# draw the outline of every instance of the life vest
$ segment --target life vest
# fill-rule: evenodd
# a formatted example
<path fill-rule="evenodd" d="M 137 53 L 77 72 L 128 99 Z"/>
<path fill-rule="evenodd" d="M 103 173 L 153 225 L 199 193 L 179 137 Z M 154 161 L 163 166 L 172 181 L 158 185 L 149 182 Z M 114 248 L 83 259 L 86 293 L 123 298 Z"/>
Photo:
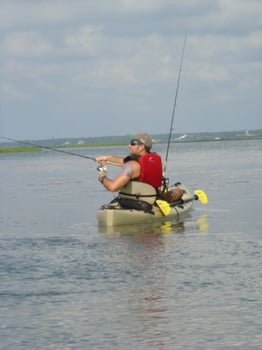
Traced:
<path fill-rule="evenodd" d="M 141 156 L 137 160 L 141 167 L 140 174 L 138 180 L 149 184 L 156 188 L 160 187 L 162 183 L 162 162 L 161 158 L 158 154 L 154 152 L 149 152 L 151 153 L 146 153 L 145 155 Z"/>

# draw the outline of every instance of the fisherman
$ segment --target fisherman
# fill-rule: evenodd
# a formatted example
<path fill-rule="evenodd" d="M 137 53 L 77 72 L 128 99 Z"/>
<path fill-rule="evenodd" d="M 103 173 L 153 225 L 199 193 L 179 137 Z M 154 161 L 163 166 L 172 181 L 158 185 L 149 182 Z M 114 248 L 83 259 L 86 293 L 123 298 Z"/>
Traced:
<path fill-rule="evenodd" d="M 97 179 L 103 184 L 105 188 L 112 192 L 115 192 L 126 185 L 132 180 L 135 180 L 147 183 L 151 185 L 157 190 L 162 184 L 162 161 L 160 156 L 155 152 L 151 152 L 152 143 L 152 138 L 148 133 L 142 132 L 138 132 L 130 141 L 128 146 L 129 150 L 129 155 L 126 157 L 122 157 L 111 155 L 107 155 L 97 156 L 96 161 L 103 167 L 106 163 L 123 166 L 120 172 L 114 179 L 108 179 L 106 172 L 100 171 Z"/>
<path fill-rule="evenodd" d="M 151 148 L 153 143 L 150 135 L 145 132 L 138 132 L 130 141 L 128 145 L 129 151 L 129 155 L 125 157 L 110 155 L 97 156 L 96 160 L 100 165 L 100 170 L 98 175 L 98 179 L 106 189 L 112 192 L 118 191 L 125 186 L 132 180 L 143 182 L 149 184 L 155 188 L 160 197 L 171 202 L 182 197 L 184 191 L 178 188 L 172 191 L 166 193 L 162 193 L 161 189 L 163 177 L 162 161 L 160 155 L 155 152 L 151 152 Z M 103 169 L 106 163 L 122 166 L 121 171 L 113 179 L 109 179 L 107 176 L 106 170 Z"/>

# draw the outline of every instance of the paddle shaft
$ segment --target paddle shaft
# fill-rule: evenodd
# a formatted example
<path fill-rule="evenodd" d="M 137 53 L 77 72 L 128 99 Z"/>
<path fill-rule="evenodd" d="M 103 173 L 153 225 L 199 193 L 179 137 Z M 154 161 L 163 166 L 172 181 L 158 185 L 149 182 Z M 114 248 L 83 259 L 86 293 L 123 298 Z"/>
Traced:
<path fill-rule="evenodd" d="M 189 198 L 182 200 L 184 199 L 180 199 L 174 202 L 175 203 L 170 203 L 171 208 L 172 207 L 181 205 L 185 204 L 194 200 L 198 200 L 200 198 L 196 195 L 192 196 L 194 197 Z"/>
<path fill-rule="evenodd" d="M 2 137 L 0 138 L 10 141 L 19 143 L 24 145 L 28 145 L 34 147 L 38 147 L 42 149 L 45 149 L 62 153 L 66 154 L 83 158 L 95 161 L 97 160 L 93 157 L 87 156 L 72 152 L 59 149 L 51 147 L 41 145 L 24 141 L 14 139 L 10 138 Z"/>

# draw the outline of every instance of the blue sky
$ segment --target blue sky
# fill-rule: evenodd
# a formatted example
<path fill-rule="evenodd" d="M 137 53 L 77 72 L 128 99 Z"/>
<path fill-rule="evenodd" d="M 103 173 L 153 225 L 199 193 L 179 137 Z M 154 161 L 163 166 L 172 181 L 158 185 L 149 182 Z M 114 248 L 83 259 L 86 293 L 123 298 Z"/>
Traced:
<path fill-rule="evenodd" d="M 179 70 L 179 66 L 185 33 L 188 34 L 174 122 L 174 132 L 184 133 L 193 132 L 238 130 L 262 128 L 261 110 L 262 74 L 262 0 L 99 0 L 52 0 L 48 1 L 20 0 L 2 0 L 0 4 L 0 61 L 0 136 L 24 139 L 41 139 L 55 137 L 82 137 L 129 134 L 141 130 L 153 133 L 168 133 L 169 129 Z"/>

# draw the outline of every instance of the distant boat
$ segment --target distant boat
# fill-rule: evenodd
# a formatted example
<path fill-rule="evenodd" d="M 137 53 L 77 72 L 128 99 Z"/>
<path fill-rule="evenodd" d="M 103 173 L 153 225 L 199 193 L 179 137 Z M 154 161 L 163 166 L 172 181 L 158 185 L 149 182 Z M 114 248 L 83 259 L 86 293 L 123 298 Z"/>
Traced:
<path fill-rule="evenodd" d="M 186 138 L 187 136 L 187 134 L 183 134 L 185 135 L 180 136 L 174 140 L 182 140 Z"/>

